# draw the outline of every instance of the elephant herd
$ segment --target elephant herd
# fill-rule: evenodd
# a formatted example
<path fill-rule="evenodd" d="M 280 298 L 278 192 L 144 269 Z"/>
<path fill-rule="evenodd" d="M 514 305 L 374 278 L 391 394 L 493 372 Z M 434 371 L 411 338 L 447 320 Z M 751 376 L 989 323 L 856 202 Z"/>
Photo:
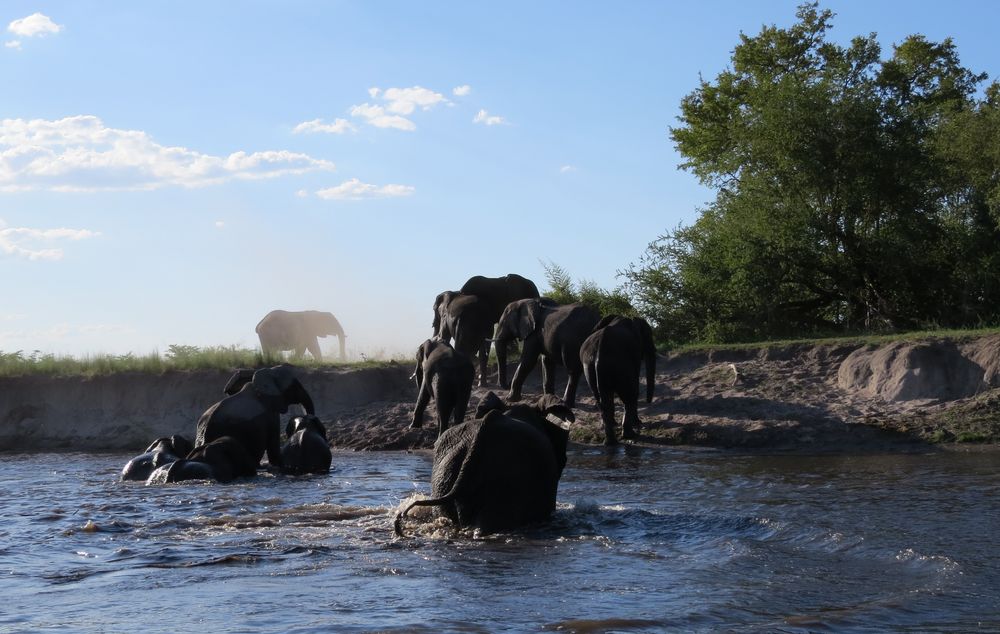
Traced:
<path fill-rule="evenodd" d="M 194 445 L 181 435 L 157 439 L 140 455 L 129 461 L 122 470 L 121 480 L 145 480 L 150 484 L 205 479 L 228 482 L 236 478 L 255 476 L 265 453 L 271 467 L 287 474 L 322 473 L 329 471 L 332 458 L 326 429 L 315 413 L 312 399 L 288 364 L 257 370 L 237 370 L 223 390 L 227 396 L 209 407 L 197 421 Z M 286 441 L 282 444 L 280 433 L 280 415 L 287 412 L 291 404 L 300 404 L 307 414 L 292 418 L 286 426 Z"/>
<path fill-rule="evenodd" d="M 421 427 L 427 406 L 434 400 L 438 423 L 431 478 L 432 498 L 414 501 L 396 516 L 394 529 L 401 536 L 406 515 L 416 506 L 433 506 L 457 526 L 477 528 L 485 534 L 547 519 L 555 509 L 558 484 L 564 467 L 578 381 L 584 375 L 595 396 L 605 429 L 605 444 L 617 444 L 614 416 L 616 395 L 625 404 L 621 435 L 628 439 L 636 435 L 640 366 L 646 366 L 646 400 L 652 400 L 656 355 L 649 326 L 642 318 L 605 317 L 583 304 L 561 305 L 540 296 L 534 283 L 516 274 L 497 278 L 473 277 L 459 290 L 440 293 L 434 303 L 434 336 L 419 345 L 416 356 L 417 398 L 410 427 Z M 145 480 L 149 484 L 205 478 L 222 482 L 256 475 L 265 453 L 271 469 L 287 474 L 324 473 L 330 469 L 331 453 L 325 428 L 315 414 L 313 401 L 290 365 L 236 372 L 224 388 L 225 397 L 209 407 L 197 421 L 194 445 L 180 435 L 158 439 L 123 468 L 122 480 Z M 505 402 L 491 390 L 481 400 L 470 418 L 465 419 L 477 373 L 473 360 L 478 357 L 478 385 L 486 386 L 490 343 L 496 346 L 499 385 L 510 389 Z M 532 404 L 519 403 L 524 380 L 541 357 L 544 393 Z M 512 380 L 507 383 L 507 349 L 516 339 L 522 342 L 521 358 Z M 555 366 L 566 367 L 569 377 L 562 399 L 554 394 Z M 307 412 L 288 421 L 282 443 L 279 418 L 295 403 Z M 266 317 L 257 328 L 263 346 L 268 329 Z M 275 347 L 290 343 L 268 340 Z"/>
<path fill-rule="evenodd" d="M 418 347 L 415 374 L 419 392 L 410 427 L 422 427 L 424 412 L 432 397 L 436 402 L 439 435 L 447 429 L 450 421 L 461 423 L 467 409 L 476 372 L 472 360 L 478 356 L 478 383 L 481 388 L 488 384 L 487 364 L 491 342 L 496 348 L 498 386 L 508 390 L 507 402 L 519 402 L 526 378 L 541 358 L 543 394 L 555 394 L 555 367 L 564 367 L 569 375 L 562 399 L 566 407 L 574 407 L 580 378 L 583 374 L 595 397 L 605 430 L 605 444 L 616 445 L 615 396 L 622 401 L 625 411 L 622 422 L 622 436 L 627 439 L 636 437 L 640 368 L 646 366 L 646 402 L 652 401 L 657 356 L 650 326 L 644 319 L 611 315 L 602 317 L 596 309 L 581 303 L 564 305 L 540 296 L 534 282 L 517 274 L 496 278 L 472 276 L 459 291 L 442 291 L 434 300 L 433 336 Z M 521 342 L 521 356 L 512 379 L 508 380 L 508 350 L 516 340 Z"/>

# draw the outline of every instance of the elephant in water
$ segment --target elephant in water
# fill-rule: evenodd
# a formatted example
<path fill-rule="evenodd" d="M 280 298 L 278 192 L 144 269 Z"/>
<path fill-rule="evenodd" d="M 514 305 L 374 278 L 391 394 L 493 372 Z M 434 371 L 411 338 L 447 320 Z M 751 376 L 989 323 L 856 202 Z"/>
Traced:
<path fill-rule="evenodd" d="M 410 428 L 422 428 L 425 409 L 433 396 L 436 405 L 439 437 L 449 425 L 449 419 L 453 418 L 456 425 L 463 422 L 471 394 L 475 371 L 472 363 L 467 356 L 443 340 L 435 338 L 426 340 L 418 349 L 416 356 L 416 368 L 414 374 L 417 383 L 418 395 Z"/>
<path fill-rule="evenodd" d="M 168 437 L 162 437 L 157 439 L 147 447 L 144 453 L 130 460 L 123 468 L 121 474 L 121 481 L 138 480 L 146 480 L 156 468 L 173 462 L 186 456 L 193 448 L 191 442 L 179 434 Z"/>
<path fill-rule="evenodd" d="M 501 315 L 496 334 L 496 350 L 500 368 L 501 385 L 506 387 L 507 344 L 515 339 L 523 340 L 521 359 L 510 385 L 508 400 L 515 401 L 520 399 L 523 382 L 534 367 L 539 356 L 543 356 L 543 394 L 554 394 L 555 368 L 558 364 L 566 367 L 569 375 L 563 398 L 567 406 L 572 407 L 575 402 L 575 395 L 583 367 L 580 358 L 580 348 L 600 319 L 599 311 L 581 303 L 560 305 L 546 298 L 538 299 L 525 299 L 510 303 Z"/>
<path fill-rule="evenodd" d="M 543 395 L 533 407 L 525 404 L 508 407 L 491 391 L 477 407 L 477 418 L 447 429 L 435 442 L 432 475 L 432 498 L 413 502 L 396 516 L 394 527 L 397 534 L 402 535 L 402 521 L 414 506 L 435 506 L 459 527 L 475 527 L 485 534 L 546 520 L 555 509 L 558 483 L 565 465 L 569 433 L 566 424 L 575 420 L 571 410 L 556 396 Z"/>
<path fill-rule="evenodd" d="M 225 483 L 240 477 L 252 477 L 256 475 L 258 461 L 254 460 L 241 441 L 231 436 L 223 436 L 203 445 L 197 446 L 184 458 L 162 466 L 153 471 L 147 480 L 147 485 L 190 480 L 214 480 Z"/>
<path fill-rule="evenodd" d="M 656 350 L 649 324 L 642 317 L 628 318 L 611 315 L 601 320 L 581 347 L 580 356 L 586 379 L 595 396 L 605 429 L 605 445 L 616 445 L 614 414 L 615 410 L 615 394 L 621 399 L 625 409 L 622 424 L 622 437 L 627 439 L 636 437 L 636 429 L 640 423 L 637 410 L 640 368 L 645 363 L 646 375 L 646 403 L 651 402 L 655 385 L 656 359 Z"/>
<path fill-rule="evenodd" d="M 288 439 L 281 447 L 282 461 L 282 471 L 288 474 L 325 473 L 329 471 L 332 460 L 332 456 L 326 429 L 318 417 L 310 415 L 296 417 L 290 420 L 286 426 L 286 435 Z"/>
<path fill-rule="evenodd" d="M 224 391 L 229 395 L 206 410 L 197 422 L 196 446 L 201 446 L 223 437 L 232 437 L 244 446 L 257 466 L 266 452 L 270 464 L 277 468 L 282 467 L 280 414 L 287 412 L 290 405 L 294 403 L 301 404 L 309 415 L 316 414 L 312 400 L 290 365 L 281 365 L 257 370 L 239 370 L 232 376 Z"/>
<path fill-rule="evenodd" d="M 286 350 L 292 350 L 294 358 L 301 358 L 307 349 L 316 361 L 323 360 L 317 337 L 336 336 L 339 341 L 339 360 L 345 360 L 345 335 L 342 326 L 332 313 L 311 310 L 295 312 L 280 310 L 275 310 L 268 313 L 255 327 L 263 352 L 277 355 Z"/>

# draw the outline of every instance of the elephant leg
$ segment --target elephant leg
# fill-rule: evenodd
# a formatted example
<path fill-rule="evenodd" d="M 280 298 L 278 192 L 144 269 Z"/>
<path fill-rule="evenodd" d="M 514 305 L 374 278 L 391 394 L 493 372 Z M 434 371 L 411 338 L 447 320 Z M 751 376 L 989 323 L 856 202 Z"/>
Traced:
<path fill-rule="evenodd" d="M 441 385 L 438 389 L 438 396 L 435 400 L 438 422 L 438 437 L 448 428 L 449 422 L 454 406 L 452 395 L 447 393 L 442 395 Z"/>
<path fill-rule="evenodd" d="M 479 361 L 479 380 L 478 385 L 481 387 L 487 387 L 487 378 L 488 368 L 487 368 L 490 346 L 490 341 L 484 340 L 478 349 Z"/>
<path fill-rule="evenodd" d="M 582 368 L 574 368 L 569 371 L 569 375 L 563 398 L 563 400 L 567 407 L 575 407 L 575 397 L 582 372 Z"/>
<path fill-rule="evenodd" d="M 306 348 L 317 362 L 322 360 L 322 356 L 319 344 L 317 337 L 313 336 L 311 340 L 306 343 Z"/>
<path fill-rule="evenodd" d="M 640 422 L 637 411 L 637 403 L 636 399 L 626 400 L 623 398 L 625 412 L 622 421 L 622 437 L 626 439 L 633 439 L 637 437 L 637 430 L 640 425 Z"/>
<path fill-rule="evenodd" d="M 607 390 L 602 390 L 598 399 L 598 403 L 605 432 L 605 437 L 604 444 L 608 446 L 617 445 L 618 443 L 615 430 L 616 425 L 615 416 L 615 409 L 614 392 Z"/>
<path fill-rule="evenodd" d="M 512 380 L 510 389 L 507 400 L 511 402 L 519 401 L 521 397 L 521 389 L 524 381 L 537 362 L 539 354 L 538 351 L 530 351 L 526 346 L 522 353 L 522 358 L 516 369 Z"/>
<path fill-rule="evenodd" d="M 410 428 L 422 428 L 424 412 L 431 398 L 429 383 L 425 376 L 425 380 L 420 387 L 418 394 L 418 398 L 414 409 L 413 416 Z"/>
<path fill-rule="evenodd" d="M 544 354 L 542 358 L 543 394 L 554 394 L 555 374 L 555 368 L 556 364 L 555 359 L 552 355 Z"/>

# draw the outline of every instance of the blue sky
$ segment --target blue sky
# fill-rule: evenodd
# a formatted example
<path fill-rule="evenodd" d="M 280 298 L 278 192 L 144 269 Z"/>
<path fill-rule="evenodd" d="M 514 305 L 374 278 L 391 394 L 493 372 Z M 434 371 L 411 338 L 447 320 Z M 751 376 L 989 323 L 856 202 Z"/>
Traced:
<path fill-rule="evenodd" d="M 554 261 L 574 276 L 610 289 L 619 283 L 615 272 L 638 260 L 648 242 L 680 223 L 690 223 L 712 194 L 683 171 L 668 135 L 682 97 L 726 67 L 740 32 L 756 34 L 763 24 L 793 24 L 797 2 L 235 2 L 25 2 L 6 0 L 0 12 L 0 350 L 82 355 L 164 352 L 169 344 L 256 346 L 254 325 L 271 308 L 329 310 L 342 319 L 353 354 L 408 353 L 430 334 L 432 301 L 439 291 L 458 288 L 470 275 L 520 272 L 546 287 L 542 262 Z M 1000 2 L 882 2 L 832 1 L 821 5 L 836 12 L 832 37 L 839 41 L 876 31 L 886 54 L 908 34 L 954 39 L 965 67 L 1000 75 L 994 29 L 1000 22 Z"/>

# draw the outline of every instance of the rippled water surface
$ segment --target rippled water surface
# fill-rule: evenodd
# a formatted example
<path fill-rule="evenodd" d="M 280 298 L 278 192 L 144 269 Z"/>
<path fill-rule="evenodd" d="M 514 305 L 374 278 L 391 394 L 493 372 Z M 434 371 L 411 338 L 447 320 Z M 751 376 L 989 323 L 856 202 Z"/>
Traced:
<path fill-rule="evenodd" d="M 429 490 L 429 453 L 336 453 L 330 475 L 299 478 L 268 476 L 230 485 L 191 483 L 153 487 L 116 480 L 129 455 L 0 454 L 0 631 L 200 631 L 281 632 L 454 631 L 650 631 L 1000 631 L 1000 452 L 847 457 L 731 456 L 642 449 L 585 449 L 572 452 L 559 491 L 560 506 L 551 524 L 520 533 L 483 538 L 467 533 L 455 534 L 441 522 L 415 512 L 405 539 L 395 539 L 390 525 L 401 501 Z"/>

